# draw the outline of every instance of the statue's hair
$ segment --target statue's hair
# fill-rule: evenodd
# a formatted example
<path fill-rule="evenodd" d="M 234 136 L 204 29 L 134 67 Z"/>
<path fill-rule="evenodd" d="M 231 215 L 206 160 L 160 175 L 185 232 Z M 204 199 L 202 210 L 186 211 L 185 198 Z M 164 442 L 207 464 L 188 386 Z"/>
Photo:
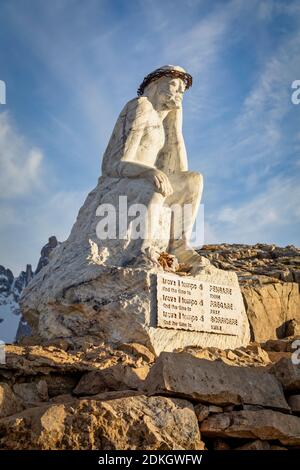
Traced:
<path fill-rule="evenodd" d="M 152 82 L 155 81 L 164 76 L 174 77 L 175 78 L 179 78 L 183 80 L 186 86 L 186 90 L 192 86 L 192 76 L 189 74 L 187 72 L 169 68 L 169 69 L 163 67 L 157 69 L 146 76 L 143 81 L 139 87 L 137 91 L 137 96 L 142 96 L 146 87 Z"/>

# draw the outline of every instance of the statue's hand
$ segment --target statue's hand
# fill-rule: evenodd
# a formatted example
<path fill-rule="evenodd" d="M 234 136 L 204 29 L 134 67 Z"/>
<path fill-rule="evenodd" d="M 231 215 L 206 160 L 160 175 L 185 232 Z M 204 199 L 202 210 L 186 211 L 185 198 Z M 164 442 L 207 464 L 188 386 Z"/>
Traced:
<path fill-rule="evenodd" d="M 173 189 L 168 177 L 165 173 L 157 169 L 152 169 L 147 172 L 147 173 L 146 177 L 162 195 L 166 197 L 170 196 L 173 192 Z"/>

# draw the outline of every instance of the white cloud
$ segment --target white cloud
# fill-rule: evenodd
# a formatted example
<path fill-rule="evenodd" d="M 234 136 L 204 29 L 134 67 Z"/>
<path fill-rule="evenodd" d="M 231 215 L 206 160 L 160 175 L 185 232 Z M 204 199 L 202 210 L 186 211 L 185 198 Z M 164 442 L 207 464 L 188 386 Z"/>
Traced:
<path fill-rule="evenodd" d="M 242 111 L 236 120 L 237 126 L 243 136 L 245 134 L 252 136 L 255 141 L 262 147 L 266 146 L 270 151 L 278 146 L 283 136 L 282 128 L 282 124 L 288 113 L 293 111 L 291 103 L 291 84 L 294 79 L 298 77 L 300 68 L 300 58 L 299 54 L 300 42 L 300 34 L 297 32 L 293 34 L 287 34 L 285 40 L 282 40 L 280 46 L 275 50 L 271 56 L 267 57 L 259 75 L 255 81 L 255 84 L 245 99 Z M 300 15 L 295 16 L 300 24 Z"/>
<path fill-rule="evenodd" d="M 0 232 L 1 241 L 0 250 L 0 264 L 4 265 L 12 270 L 14 274 L 18 274 L 29 263 L 36 267 L 42 246 L 46 244 L 50 235 L 55 235 L 59 241 L 63 241 L 67 238 L 88 190 L 61 191 L 53 192 L 47 190 L 41 195 L 37 195 L 27 208 L 26 200 L 21 204 L 12 206 L 9 201 L 3 201 L 0 205 L 0 221 L 1 219 Z"/>
<path fill-rule="evenodd" d="M 0 204 L 0 233 L 1 237 L 0 254 L 0 264 L 7 266 L 17 275 L 28 263 L 36 265 L 41 247 L 47 242 L 49 236 L 54 235 L 61 241 L 67 237 L 74 222 L 78 211 L 87 191 L 75 190 L 60 190 L 53 187 L 53 176 L 45 178 L 44 164 L 44 156 L 42 151 L 32 145 L 25 136 L 19 132 L 8 112 L 1 112 L 0 117 L 0 185 L 1 189 Z"/>
<path fill-rule="evenodd" d="M 27 194 L 39 185 L 41 177 L 43 155 L 40 149 L 34 147 L 26 141 L 25 137 L 21 135 L 12 122 L 7 112 L 2 112 L 0 115 L 0 176 L 1 198 L 7 198 Z"/>
<path fill-rule="evenodd" d="M 278 177 L 272 179 L 265 190 L 251 200 L 240 204 L 223 206 L 212 214 L 208 214 L 208 221 L 209 231 L 205 233 L 206 243 L 218 241 L 238 242 L 248 243 L 265 242 L 273 242 L 280 232 L 283 238 L 288 240 L 291 231 L 300 221 L 300 212 L 299 208 L 300 192 L 300 188 L 296 177 L 284 178 L 286 177 Z M 210 239 L 213 232 L 213 240 Z"/>

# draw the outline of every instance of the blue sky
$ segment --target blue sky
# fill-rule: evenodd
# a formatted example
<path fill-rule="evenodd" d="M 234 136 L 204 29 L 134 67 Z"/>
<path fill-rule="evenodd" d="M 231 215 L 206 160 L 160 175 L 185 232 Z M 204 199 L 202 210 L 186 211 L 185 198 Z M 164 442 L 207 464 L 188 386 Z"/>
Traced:
<path fill-rule="evenodd" d="M 6 105 L 0 105 L 0 263 L 17 273 L 29 262 L 36 265 L 41 247 L 53 233 L 62 241 L 67 237 L 85 196 L 97 183 L 102 155 L 117 117 L 124 103 L 136 95 L 136 89 L 146 74 L 163 64 L 178 64 L 193 75 L 194 83 L 184 98 L 184 134 L 191 169 L 203 173 L 205 182 L 203 201 L 205 208 L 205 242 L 255 243 L 260 242 L 299 245 L 300 221 L 300 106 L 291 103 L 291 83 L 300 77 L 300 5 L 298 1 L 254 0 L 247 2 L 243 0 L 88 0 L 84 1 L 66 0 L 0 0 L 0 80 L 4 80 L 7 88 Z"/>

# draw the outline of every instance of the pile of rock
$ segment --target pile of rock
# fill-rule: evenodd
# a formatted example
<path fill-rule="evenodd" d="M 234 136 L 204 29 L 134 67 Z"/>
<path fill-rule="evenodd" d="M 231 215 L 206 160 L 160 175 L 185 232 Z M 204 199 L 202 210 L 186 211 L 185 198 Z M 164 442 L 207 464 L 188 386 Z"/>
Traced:
<path fill-rule="evenodd" d="M 300 284 L 300 249 L 292 245 L 281 247 L 275 245 L 261 244 L 252 245 L 238 244 L 221 244 L 217 245 L 205 245 L 198 252 L 209 259 L 218 269 L 231 270 L 237 272 L 240 282 L 255 281 L 257 276 L 266 276 L 270 278 L 288 282 L 295 282 Z"/>
<path fill-rule="evenodd" d="M 106 345 L 92 346 L 75 350 L 73 346 L 65 341 L 59 346 L 6 346 L 6 364 L 0 365 L 0 449 L 162 449 L 292 449 L 300 447 L 300 367 L 291 362 L 291 339 L 274 341 L 261 345 L 253 344 L 246 348 L 223 351 L 212 348 L 204 349 L 190 348 L 185 351 L 170 353 L 164 352 L 157 358 L 146 347 L 139 344 L 123 344 L 114 350 Z"/>

